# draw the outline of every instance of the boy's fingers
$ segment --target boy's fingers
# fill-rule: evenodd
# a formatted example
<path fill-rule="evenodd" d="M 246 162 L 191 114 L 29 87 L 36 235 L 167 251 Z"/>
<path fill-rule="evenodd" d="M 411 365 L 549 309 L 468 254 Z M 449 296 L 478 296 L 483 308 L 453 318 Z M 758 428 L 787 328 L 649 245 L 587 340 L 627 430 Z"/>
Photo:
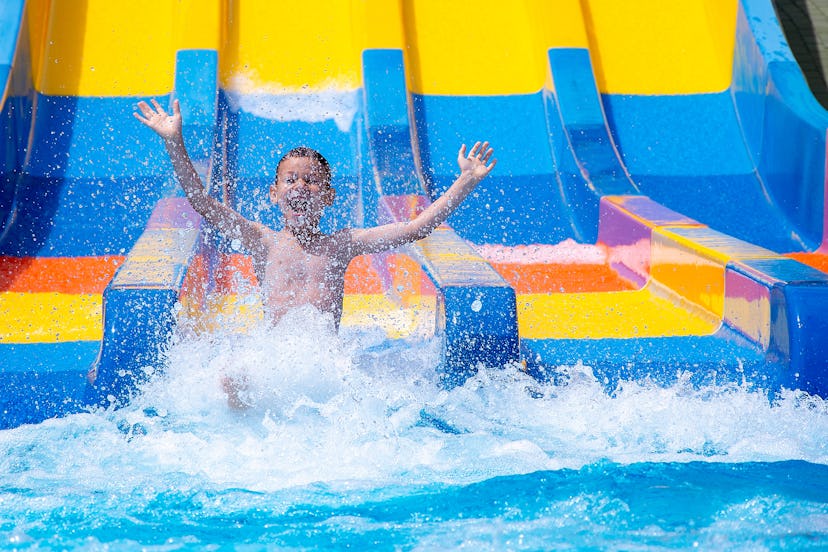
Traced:
<path fill-rule="evenodd" d="M 173 103 L 173 113 L 176 115 L 180 115 L 180 104 L 178 99 L 175 99 Z"/>
<path fill-rule="evenodd" d="M 160 114 L 166 115 L 166 112 L 158 102 L 153 98 L 151 101 L 153 105 Z"/>
<path fill-rule="evenodd" d="M 149 105 L 145 102 L 142 101 L 137 104 L 138 109 L 142 112 L 142 113 L 145 117 L 149 117 L 151 115 L 152 111 L 152 110 Z"/>
<path fill-rule="evenodd" d="M 465 157 L 466 155 L 466 145 L 464 144 L 462 144 L 459 151 L 459 155 L 462 157 Z"/>

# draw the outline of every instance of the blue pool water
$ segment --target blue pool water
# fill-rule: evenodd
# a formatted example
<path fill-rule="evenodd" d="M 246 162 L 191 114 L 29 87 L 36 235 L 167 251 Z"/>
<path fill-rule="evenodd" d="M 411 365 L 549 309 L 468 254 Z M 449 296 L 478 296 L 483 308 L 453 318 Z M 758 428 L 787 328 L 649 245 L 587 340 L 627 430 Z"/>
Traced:
<path fill-rule="evenodd" d="M 305 313 L 246 335 L 181 336 L 170 346 L 165 372 L 156 375 L 126 409 L 89 412 L 0 432 L 0 548 L 12 550 L 76 549 L 99 550 L 273 549 L 510 550 L 568 549 L 585 550 L 795 550 L 828 548 L 828 402 L 788 391 L 770 400 L 765 392 L 738 385 L 695 388 L 684 378 L 670 388 L 628 381 L 609 395 L 586 366 L 562 367 L 556 386 L 539 384 L 514 367 L 483 370 L 463 386 L 447 391 L 437 384 L 438 341 L 425 339 L 393 344 L 370 331 L 347 331 L 337 338 L 326 321 Z M 250 410 L 242 414 L 229 409 L 219 381 L 226 375 L 248 375 Z"/>

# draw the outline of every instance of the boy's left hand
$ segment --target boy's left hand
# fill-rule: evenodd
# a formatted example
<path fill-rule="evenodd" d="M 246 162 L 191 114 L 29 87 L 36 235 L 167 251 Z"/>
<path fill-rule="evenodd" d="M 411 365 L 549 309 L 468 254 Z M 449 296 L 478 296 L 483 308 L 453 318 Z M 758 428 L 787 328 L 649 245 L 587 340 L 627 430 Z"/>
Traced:
<path fill-rule="evenodd" d="M 466 152 L 466 144 L 461 145 L 458 155 L 458 164 L 462 172 L 469 174 L 477 180 L 481 180 L 490 173 L 497 163 L 497 159 L 491 159 L 493 153 L 493 149 L 489 147 L 489 142 L 482 142 L 476 142 L 467 155 Z"/>

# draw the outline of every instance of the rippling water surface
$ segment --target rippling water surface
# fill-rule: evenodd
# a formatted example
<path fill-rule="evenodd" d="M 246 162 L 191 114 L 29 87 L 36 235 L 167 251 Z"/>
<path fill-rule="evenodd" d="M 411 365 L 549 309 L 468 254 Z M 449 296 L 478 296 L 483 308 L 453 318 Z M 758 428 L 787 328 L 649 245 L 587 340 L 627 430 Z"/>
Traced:
<path fill-rule="evenodd" d="M 683 379 L 670 388 L 629 381 L 608 394 L 586 366 L 561 367 L 556 385 L 539 384 L 513 366 L 482 370 L 463 386 L 448 391 L 438 386 L 439 341 L 389 342 L 371 331 L 345 330 L 337 337 L 327 319 L 299 310 L 274 328 L 262 328 L 245 335 L 181 336 L 170 346 L 165 372 L 154 377 L 127 409 L 94 411 L 0 432 L 0 546 L 6 549 L 100 548 L 169 550 L 212 547 L 322 549 L 326 548 L 433 549 L 828 549 L 828 404 L 821 399 L 789 391 L 770 399 L 766 393 L 740 386 L 694 388 Z M 229 408 L 221 381 L 228 376 L 249 381 L 242 398 L 252 406 L 242 413 Z"/>

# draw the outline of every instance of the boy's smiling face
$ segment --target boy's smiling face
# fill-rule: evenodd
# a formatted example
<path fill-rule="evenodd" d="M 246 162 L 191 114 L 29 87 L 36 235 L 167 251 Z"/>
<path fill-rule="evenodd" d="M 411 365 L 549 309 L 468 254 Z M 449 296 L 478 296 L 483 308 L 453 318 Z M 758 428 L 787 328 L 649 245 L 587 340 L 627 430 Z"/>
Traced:
<path fill-rule="evenodd" d="M 316 160 L 310 157 L 290 157 L 282 160 L 279 166 L 276 181 L 270 186 L 270 199 L 280 207 L 286 227 L 315 229 L 325 208 L 333 204 L 335 193 L 321 164 Z"/>

